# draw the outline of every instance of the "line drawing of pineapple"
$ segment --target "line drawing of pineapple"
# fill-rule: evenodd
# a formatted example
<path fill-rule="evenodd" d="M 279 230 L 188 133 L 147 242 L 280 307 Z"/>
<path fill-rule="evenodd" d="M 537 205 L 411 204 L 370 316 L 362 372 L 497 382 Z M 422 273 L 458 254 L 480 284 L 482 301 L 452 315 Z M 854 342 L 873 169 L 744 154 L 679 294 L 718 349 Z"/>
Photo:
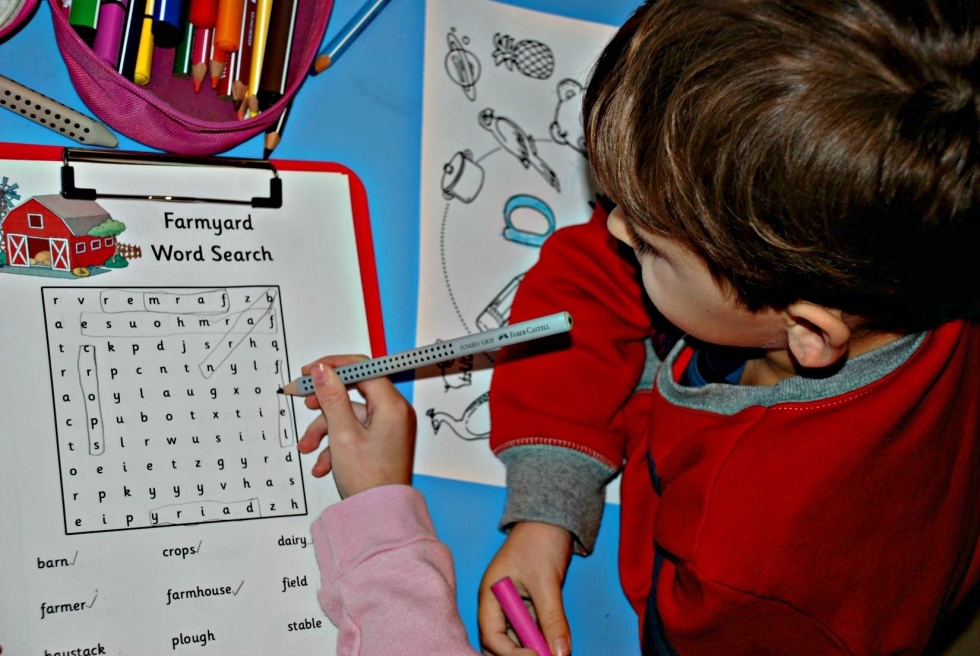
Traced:
<path fill-rule="evenodd" d="M 496 33 L 493 38 L 495 49 L 492 54 L 495 65 L 505 64 L 508 70 L 513 71 L 515 66 L 525 76 L 536 79 L 545 80 L 551 77 L 555 68 L 555 60 L 553 52 L 549 46 L 538 41 L 527 39 L 516 41 L 511 36 Z"/>

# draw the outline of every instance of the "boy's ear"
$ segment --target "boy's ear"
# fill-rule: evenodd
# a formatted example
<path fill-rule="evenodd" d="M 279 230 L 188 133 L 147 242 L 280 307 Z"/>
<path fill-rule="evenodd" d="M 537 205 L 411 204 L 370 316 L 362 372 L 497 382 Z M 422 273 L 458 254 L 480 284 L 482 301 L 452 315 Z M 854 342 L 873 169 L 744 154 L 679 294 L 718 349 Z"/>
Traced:
<path fill-rule="evenodd" d="M 851 336 L 851 330 L 844 321 L 839 311 L 803 301 L 799 301 L 786 308 L 785 313 L 789 320 L 787 330 L 788 348 L 801 367 L 809 369 L 819 369 L 835 364 L 847 353 Z"/>
<path fill-rule="evenodd" d="M 632 240 L 630 232 L 626 222 L 625 214 L 618 206 L 609 213 L 607 220 L 607 229 L 614 237 L 628 245 L 632 245 Z"/>

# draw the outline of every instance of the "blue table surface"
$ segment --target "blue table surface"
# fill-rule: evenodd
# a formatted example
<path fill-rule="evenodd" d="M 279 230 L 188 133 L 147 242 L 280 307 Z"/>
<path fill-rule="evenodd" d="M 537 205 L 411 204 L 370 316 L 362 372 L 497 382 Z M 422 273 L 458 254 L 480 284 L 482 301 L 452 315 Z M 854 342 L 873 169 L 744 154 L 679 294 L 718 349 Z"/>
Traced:
<path fill-rule="evenodd" d="M 293 103 L 290 118 L 274 158 L 343 162 L 362 179 L 368 194 L 388 349 L 392 352 L 414 347 L 417 314 L 420 181 L 425 0 L 394 0 L 328 71 L 305 82 Z M 617 570 L 619 506 L 608 505 L 594 554 L 587 558 L 574 558 L 565 587 L 564 598 L 576 655 L 639 653 L 636 619 L 619 586 Z M 438 533 L 454 553 L 460 612 L 474 647 L 479 643 L 475 603 L 482 573 L 504 538 L 496 528 L 505 500 L 504 489 L 418 475 L 415 483 L 427 498 Z M 28 23 L 0 44 L 0 73 L 90 115 L 74 90 L 56 46 L 48 5 L 43 1 Z M 613 25 L 620 25 L 640 2 L 630 0 L 508 0 L 506 4 Z M 78 145 L 10 112 L 0 110 L 0 141 L 67 146 Z M 333 37 L 362 4 L 362 0 L 336 0 L 323 44 Z M 264 151 L 261 134 L 222 154 L 260 159 Z M 152 150 L 120 134 L 120 150 Z M 411 396 L 411 384 L 401 384 L 402 393 Z"/>

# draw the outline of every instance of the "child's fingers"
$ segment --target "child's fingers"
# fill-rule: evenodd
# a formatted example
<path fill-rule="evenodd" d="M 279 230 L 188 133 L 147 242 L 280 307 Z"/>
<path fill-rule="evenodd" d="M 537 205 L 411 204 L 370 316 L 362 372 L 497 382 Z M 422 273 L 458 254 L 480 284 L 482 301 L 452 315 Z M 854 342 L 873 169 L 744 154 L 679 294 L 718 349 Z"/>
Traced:
<path fill-rule="evenodd" d="M 520 650 L 517 644 L 508 636 L 506 618 L 497 600 L 489 586 L 480 590 L 480 596 L 478 612 L 478 620 L 481 643 L 485 651 L 493 656 L 523 656 L 524 650 Z"/>
<path fill-rule="evenodd" d="M 354 354 L 340 354 L 325 356 L 318 359 L 312 363 L 302 366 L 301 371 L 301 375 L 310 375 L 313 365 L 317 363 L 323 363 L 335 369 L 342 366 L 359 362 L 367 359 L 367 356 Z"/>
<path fill-rule="evenodd" d="M 355 415 L 346 387 L 330 366 L 319 360 L 311 366 L 311 371 L 316 397 L 334 439 L 339 435 L 346 435 L 359 430 L 363 427 Z"/>
<path fill-rule="evenodd" d="M 299 451 L 305 454 L 311 453 L 316 450 L 327 433 L 327 423 L 324 415 L 320 414 L 311 422 L 297 444 Z"/>
<path fill-rule="evenodd" d="M 314 477 L 321 477 L 326 475 L 332 470 L 332 460 L 329 445 L 321 451 L 312 469 L 311 472 Z"/>
<path fill-rule="evenodd" d="M 551 647 L 552 656 L 567 656 L 571 653 L 570 636 L 570 631 L 564 611 L 560 583 L 556 585 L 546 585 L 538 589 L 528 591 L 533 601 L 536 618 L 547 643 Z"/>

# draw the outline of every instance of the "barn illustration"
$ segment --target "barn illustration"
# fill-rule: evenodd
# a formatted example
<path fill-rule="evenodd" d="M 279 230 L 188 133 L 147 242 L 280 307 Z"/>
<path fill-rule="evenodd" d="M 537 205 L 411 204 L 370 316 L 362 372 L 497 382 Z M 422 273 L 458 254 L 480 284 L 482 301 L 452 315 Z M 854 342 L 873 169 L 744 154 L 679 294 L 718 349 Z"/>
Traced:
<path fill-rule="evenodd" d="M 116 253 L 116 236 L 126 228 L 122 223 L 112 220 L 110 215 L 95 201 L 65 199 L 57 194 L 34 196 L 8 212 L 0 225 L 4 240 L 7 265 L 14 267 L 47 266 L 56 270 L 87 274 L 89 267 L 105 265 Z"/>

